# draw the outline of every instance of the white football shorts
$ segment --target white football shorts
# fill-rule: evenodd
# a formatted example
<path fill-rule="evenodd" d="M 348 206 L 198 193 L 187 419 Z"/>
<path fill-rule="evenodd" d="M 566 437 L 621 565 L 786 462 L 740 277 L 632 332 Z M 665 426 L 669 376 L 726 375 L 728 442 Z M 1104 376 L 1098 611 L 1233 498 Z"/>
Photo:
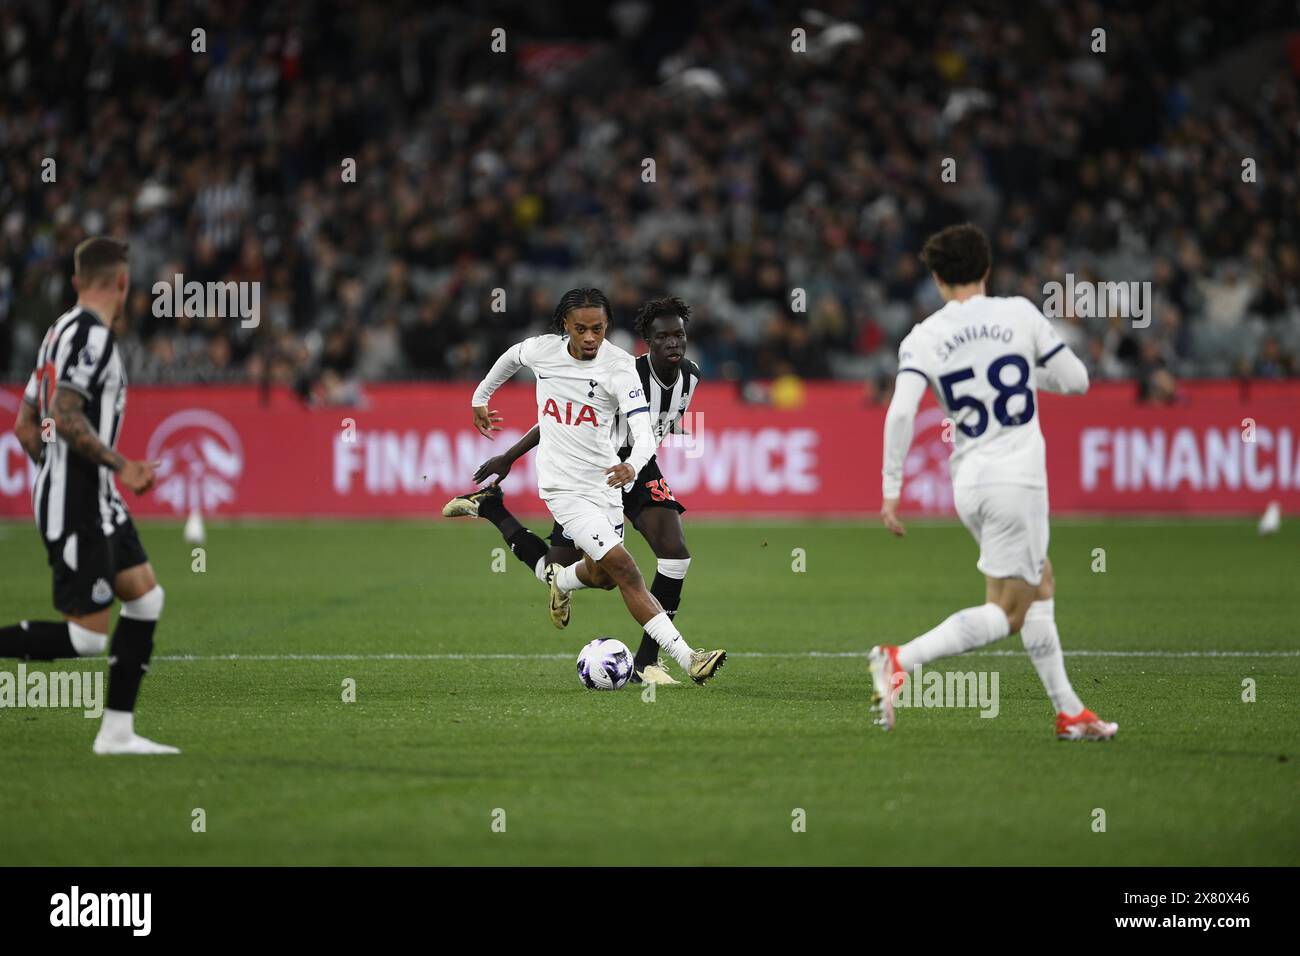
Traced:
<path fill-rule="evenodd" d="M 556 520 L 575 545 L 595 561 L 599 561 L 616 545 L 623 542 L 624 520 L 621 497 L 613 505 L 574 495 L 557 495 L 543 499 Z"/>
<path fill-rule="evenodd" d="M 954 501 L 958 515 L 980 546 L 977 569 L 987 576 L 997 578 L 1018 578 L 1036 586 L 1041 583 L 1049 542 L 1048 497 L 1046 488 L 996 484 L 954 489 Z"/>

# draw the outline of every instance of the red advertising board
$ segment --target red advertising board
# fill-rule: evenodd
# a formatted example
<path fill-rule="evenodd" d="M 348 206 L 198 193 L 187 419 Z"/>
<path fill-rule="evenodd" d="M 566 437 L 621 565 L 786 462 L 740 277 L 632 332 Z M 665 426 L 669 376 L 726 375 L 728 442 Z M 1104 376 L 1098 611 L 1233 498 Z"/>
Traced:
<path fill-rule="evenodd" d="M 286 390 L 275 390 L 265 403 L 256 387 L 132 387 L 120 447 L 125 455 L 162 461 L 156 488 L 144 498 L 127 497 L 138 515 L 184 515 L 194 505 L 213 516 L 434 515 L 448 497 L 471 487 L 470 477 L 481 460 L 506 447 L 536 420 L 531 386 L 508 385 L 492 403 L 504 413 L 506 430 L 492 443 L 472 429 L 468 405 L 473 384 L 404 384 L 369 387 L 367 408 L 306 409 Z M 1300 383 L 1258 383 L 1245 393 L 1233 382 L 1186 383 L 1182 402 L 1171 406 L 1139 405 L 1130 385 L 1106 384 L 1081 397 L 1041 396 L 1042 424 L 1047 440 L 1052 512 L 1242 513 L 1261 510 L 1274 499 L 1287 511 L 1300 511 Z M 661 448 L 660 464 L 675 495 L 695 514 L 873 514 L 879 507 L 883 407 L 865 403 L 858 384 L 809 383 L 796 409 L 746 404 L 729 384 L 705 383 L 693 403 L 688 435 Z M 910 513 L 952 513 L 941 413 L 929 397 L 920 414 L 903 493 Z M 33 469 L 7 426 L 0 438 L 0 516 L 27 517 Z M 541 514 L 530 455 L 503 485 L 520 514 Z M 0 417 L 8 424 L 17 408 L 20 391 L 0 389 Z"/>

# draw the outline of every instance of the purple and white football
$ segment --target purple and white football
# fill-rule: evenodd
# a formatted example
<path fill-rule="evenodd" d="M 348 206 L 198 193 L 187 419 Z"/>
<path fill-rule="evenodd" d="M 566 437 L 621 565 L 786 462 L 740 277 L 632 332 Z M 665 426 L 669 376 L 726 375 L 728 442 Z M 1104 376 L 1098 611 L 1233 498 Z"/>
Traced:
<path fill-rule="evenodd" d="M 614 638 L 596 638 L 583 647 L 577 659 L 577 670 L 579 678 L 587 688 L 597 690 L 618 690 L 626 684 L 633 672 L 633 654 L 625 644 Z"/>

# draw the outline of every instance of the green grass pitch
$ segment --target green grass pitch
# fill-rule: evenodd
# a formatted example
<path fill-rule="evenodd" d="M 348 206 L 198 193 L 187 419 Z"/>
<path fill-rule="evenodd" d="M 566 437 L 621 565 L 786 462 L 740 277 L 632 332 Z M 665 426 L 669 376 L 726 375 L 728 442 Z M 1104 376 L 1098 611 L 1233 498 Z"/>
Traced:
<path fill-rule="evenodd" d="M 983 598 L 974 545 L 958 524 L 915 524 L 902 542 L 865 523 L 712 523 L 686 517 L 693 560 L 678 624 L 695 645 L 725 646 L 733 655 L 713 685 L 661 688 L 651 703 L 634 686 L 612 694 L 583 690 L 572 663 L 581 645 L 598 634 L 638 640 L 617 593 L 577 594 L 571 627 L 559 633 L 547 621 L 544 589 L 506 552 L 504 574 L 492 571 L 499 536 L 483 521 L 233 524 L 209 528 L 205 572 L 197 573 L 176 524 L 142 524 L 142 536 L 168 595 L 153 666 L 143 689 L 137 729 L 185 751 L 179 758 L 97 758 L 89 751 L 97 723 L 70 709 L 0 709 L 0 857 L 5 864 L 1295 864 L 1300 857 L 1300 597 L 1297 529 L 1260 539 L 1249 522 L 1055 521 L 1051 551 L 1058 579 L 1057 616 L 1067 654 L 1068 670 L 1085 703 L 1123 728 L 1110 744 L 1063 744 L 1053 738 L 1053 714 L 1017 636 L 947 667 L 999 673 L 999 716 L 982 720 L 974 709 L 904 709 L 892 735 L 871 726 L 863 653 L 874 642 L 901 642 Z M 29 524 L 0 524 L 0 622 L 52 615 L 44 553 Z M 638 535 L 631 547 L 648 580 L 654 563 Z M 104 669 L 104 660 L 43 666 Z M 1105 573 L 1093 572 L 1096 548 L 1105 549 Z M 355 681 L 356 702 L 342 701 L 347 678 Z M 1242 701 L 1245 679 L 1254 680 L 1255 702 Z M 205 832 L 194 832 L 195 809 L 204 810 Z M 791 570 L 801 548 L 807 570 Z"/>

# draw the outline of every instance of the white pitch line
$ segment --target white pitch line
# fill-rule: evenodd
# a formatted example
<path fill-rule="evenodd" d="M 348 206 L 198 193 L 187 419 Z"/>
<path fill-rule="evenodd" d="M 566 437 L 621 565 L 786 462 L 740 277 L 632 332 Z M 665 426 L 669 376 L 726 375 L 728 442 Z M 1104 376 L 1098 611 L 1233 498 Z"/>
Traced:
<path fill-rule="evenodd" d="M 264 662 L 389 661 L 529 660 L 569 660 L 572 654 L 476 653 L 444 653 L 424 654 L 384 653 L 380 654 L 277 654 L 255 655 L 235 654 L 213 655 L 163 655 L 154 657 L 155 661 L 184 662 Z M 1151 658 L 1300 658 L 1300 650 L 1268 651 L 1187 651 L 1079 650 L 1064 652 L 1065 656 L 1086 657 Z M 730 656 L 746 658 L 866 658 L 867 652 L 839 652 L 817 651 L 795 652 L 736 652 Z M 971 652 L 970 656 L 1024 657 L 1025 651 L 995 650 Z"/>

